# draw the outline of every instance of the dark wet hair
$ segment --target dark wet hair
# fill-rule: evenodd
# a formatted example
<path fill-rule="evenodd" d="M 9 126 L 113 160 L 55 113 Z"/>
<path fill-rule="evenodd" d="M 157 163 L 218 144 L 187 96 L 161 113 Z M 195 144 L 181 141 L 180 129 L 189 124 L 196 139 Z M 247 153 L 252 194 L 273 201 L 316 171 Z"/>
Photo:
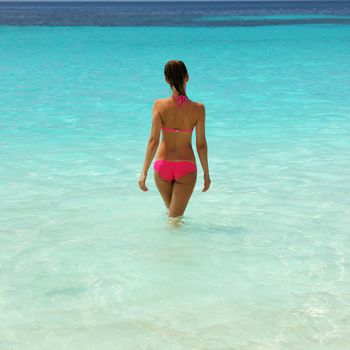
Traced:
<path fill-rule="evenodd" d="M 187 96 L 184 90 L 183 84 L 184 80 L 188 74 L 187 69 L 183 61 L 179 60 L 171 60 L 166 63 L 166 64 L 164 68 L 164 74 L 167 81 L 169 82 L 170 86 L 174 86 L 174 87 L 179 94 Z"/>

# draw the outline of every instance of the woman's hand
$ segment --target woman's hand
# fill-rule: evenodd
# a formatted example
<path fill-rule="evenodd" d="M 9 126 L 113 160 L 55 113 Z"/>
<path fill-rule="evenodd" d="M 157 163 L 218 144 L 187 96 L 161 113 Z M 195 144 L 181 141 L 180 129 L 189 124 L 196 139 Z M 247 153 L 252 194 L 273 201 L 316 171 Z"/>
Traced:
<path fill-rule="evenodd" d="M 202 192 L 206 192 L 209 188 L 211 183 L 210 176 L 208 175 L 204 175 L 204 186 L 202 190 Z"/>
<path fill-rule="evenodd" d="M 146 185 L 146 182 L 147 174 L 141 173 L 139 180 L 139 185 L 140 189 L 144 191 L 148 191 L 148 189 Z"/>

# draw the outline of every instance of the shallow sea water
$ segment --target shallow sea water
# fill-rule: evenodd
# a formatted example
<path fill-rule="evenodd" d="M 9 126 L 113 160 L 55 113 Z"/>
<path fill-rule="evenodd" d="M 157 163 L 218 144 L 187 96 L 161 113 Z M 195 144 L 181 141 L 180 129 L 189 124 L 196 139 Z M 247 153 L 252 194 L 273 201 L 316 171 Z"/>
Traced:
<path fill-rule="evenodd" d="M 0 138 L 0 349 L 152 349 L 347 350 L 350 333 L 349 227 L 350 223 L 350 160 L 349 25 L 323 25 L 244 27 L 179 27 L 176 31 L 169 27 L 0 27 L 1 64 Z M 153 181 L 153 169 L 149 170 L 148 193 L 141 192 L 137 185 L 150 128 L 153 99 L 170 95 L 163 77 L 164 63 L 170 59 L 182 59 L 187 65 L 190 77 L 186 92 L 190 98 L 205 103 L 207 115 L 207 135 L 212 186 L 208 193 L 202 193 L 202 170 L 198 175 L 196 187 L 180 227 L 168 226 L 165 208 Z"/>

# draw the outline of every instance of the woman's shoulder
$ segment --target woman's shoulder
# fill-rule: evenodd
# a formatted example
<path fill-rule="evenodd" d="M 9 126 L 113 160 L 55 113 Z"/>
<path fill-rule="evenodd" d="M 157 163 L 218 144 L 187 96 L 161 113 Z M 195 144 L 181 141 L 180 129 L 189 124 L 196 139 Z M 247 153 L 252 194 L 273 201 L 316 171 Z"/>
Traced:
<path fill-rule="evenodd" d="M 205 114 L 205 107 L 204 103 L 200 102 L 195 102 L 193 101 L 195 105 L 196 114 L 197 112 L 200 116 Z"/>
<path fill-rule="evenodd" d="M 196 108 L 200 110 L 204 108 L 204 104 L 201 102 L 197 101 L 189 100 Z"/>
<path fill-rule="evenodd" d="M 201 108 L 205 108 L 204 103 L 200 102 L 196 102 L 197 106 Z"/>

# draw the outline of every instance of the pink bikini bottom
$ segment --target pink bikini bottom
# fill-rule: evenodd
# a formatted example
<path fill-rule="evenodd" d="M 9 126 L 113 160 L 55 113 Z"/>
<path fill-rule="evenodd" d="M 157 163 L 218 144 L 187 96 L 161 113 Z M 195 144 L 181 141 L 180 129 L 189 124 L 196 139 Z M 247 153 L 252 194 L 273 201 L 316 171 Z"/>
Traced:
<path fill-rule="evenodd" d="M 154 161 L 154 168 L 158 173 L 160 177 L 167 181 L 171 181 L 174 179 L 176 180 L 185 175 L 197 171 L 197 167 L 196 164 L 190 161 L 179 161 L 159 160 Z"/>

